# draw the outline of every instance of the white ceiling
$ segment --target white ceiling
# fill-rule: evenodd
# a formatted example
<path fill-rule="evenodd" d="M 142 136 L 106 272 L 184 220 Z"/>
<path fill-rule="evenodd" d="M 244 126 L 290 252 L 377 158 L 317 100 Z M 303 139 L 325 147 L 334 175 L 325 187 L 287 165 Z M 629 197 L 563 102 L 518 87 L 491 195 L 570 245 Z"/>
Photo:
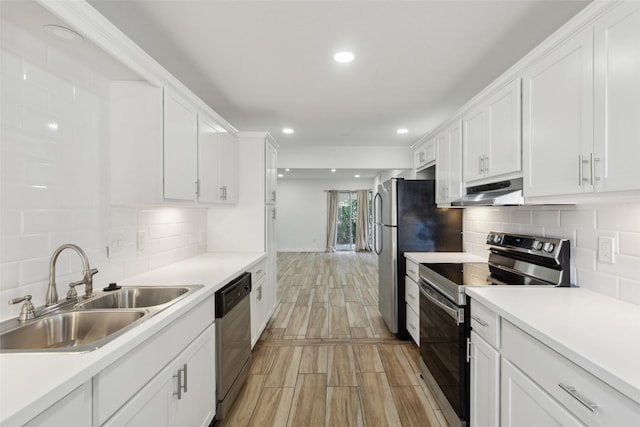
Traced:
<path fill-rule="evenodd" d="M 440 123 L 586 5 L 588 0 L 558 0 L 358 1 L 338 1 L 100 0 L 89 2 L 240 131 L 270 131 L 283 148 L 291 145 L 368 146 L 409 146 Z M 344 49 L 352 50 L 357 58 L 349 65 L 333 63 L 333 52 Z M 282 127 L 294 127 L 294 135 L 281 134 Z M 395 134 L 398 127 L 406 127 L 411 131 L 406 135 Z"/>

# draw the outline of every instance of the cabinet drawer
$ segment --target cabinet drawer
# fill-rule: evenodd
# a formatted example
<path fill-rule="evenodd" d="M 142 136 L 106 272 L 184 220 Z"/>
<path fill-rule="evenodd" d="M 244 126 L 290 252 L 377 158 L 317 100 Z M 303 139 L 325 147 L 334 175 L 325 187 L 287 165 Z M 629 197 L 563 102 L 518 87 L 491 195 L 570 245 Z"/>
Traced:
<path fill-rule="evenodd" d="M 266 259 L 255 264 L 249 268 L 249 270 L 251 274 L 251 279 L 252 285 L 258 283 L 260 279 L 264 277 L 266 274 Z"/>
<path fill-rule="evenodd" d="M 407 303 L 406 310 L 406 327 L 408 331 L 417 345 L 420 346 L 420 332 L 419 317 L 416 311 L 414 311 Z"/>
<path fill-rule="evenodd" d="M 413 281 L 417 283 L 419 280 L 419 265 L 415 262 L 411 260 L 407 259 L 406 260 L 406 275 L 410 277 Z"/>
<path fill-rule="evenodd" d="M 407 276 L 405 276 L 405 301 L 407 305 L 409 305 L 417 314 L 419 311 L 419 289 L 418 285 L 414 280 Z"/>
<path fill-rule="evenodd" d="M 502 324 L 502 356 L 511 361 L 517 366 L 529 377 L 586 424 L 592 426 L 615 426 L 634 425 L 640 417 L 640 406 L 633 401 L 569 360 L 554 351 L 537 340 L 503 319 Z M 589 404 L 598 405 L 590 409 Z"/>
<path fill-rule="evenodd" d="M 214 297 L 211 296 L 161 331 L 138 346 L 94 377 L 94 411 L 101 426 L 112 414 L 121 407 L 205 329 L 214 322 Z"/>
<path fill-rule="evenodd" d="M 472 330 L 484 339 L 495 348 L 499 348 L 499 341 L 500 335 L 499 330 L 500 324 L 498 315 L 490 309 L 472 298 L 470 307 L 471 325 Z"/>

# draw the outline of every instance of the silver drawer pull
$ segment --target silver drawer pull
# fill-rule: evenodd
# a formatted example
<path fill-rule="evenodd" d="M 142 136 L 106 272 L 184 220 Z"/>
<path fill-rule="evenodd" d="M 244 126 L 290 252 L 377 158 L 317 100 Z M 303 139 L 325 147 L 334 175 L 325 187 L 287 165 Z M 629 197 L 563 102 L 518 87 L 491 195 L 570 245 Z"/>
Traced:
<path fill-rule="evenodd" d="M 561 388 L 575 399 L 584 406 L 591 412 L 595 412 L 598 406 L 597 404 L 590 402 L 583 397 L 578 394 L 575 388 L 561 383 L 558 383 L 559 387 Z"/>
<path fill-rule="evenodd" d="M 484 327 L 488 326 L 488 323 L 484 321 L 480 318 L 474 315 L 471 315 L 471 318 L 477 322 L 482 326 Z"/>
<path fill-rule="evenodd" d="M 410 293 L 408 295 L 410 298 L 415 300 L 416 298 L 416 296 Z"/>
<path fill-rule="evenodd" d="M 408 270 L 411 275 L 416 275 L 416 274 L 415 270 Z"/>
<path fill-rule="evenodd" d="M 415 331 L 416 330 L 417 330 L 416 326 L 412 323 L 409 323 L 409 325 L 411 328 L 411 329 Z"/>

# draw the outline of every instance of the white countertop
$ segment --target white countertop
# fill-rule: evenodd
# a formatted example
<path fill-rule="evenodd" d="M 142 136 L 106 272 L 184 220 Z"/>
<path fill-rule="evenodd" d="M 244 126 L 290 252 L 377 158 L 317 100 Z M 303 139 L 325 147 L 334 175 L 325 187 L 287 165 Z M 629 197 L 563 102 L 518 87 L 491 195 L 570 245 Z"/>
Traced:
<path fill-rule="evenodd" d="M 640 306 L 635 305 L 581 288 L 493 287 L 466 287 L 466 293 L 491 309 L 507 320 L 633 400 L 640 403 Z"/>
<path fill-rule="evenodd" d="M 138 325 L 97 350 L 78 354 L 50 353 L 24 353 L 0 354 L 0 425 L 21 425 L 40 413 L 111 364 L 130 350 L 187 312 L 193 306 L 212 294 L 235 277 L 266 257 L 265 253 L 207 253 L 117 282 L 128 285 L 178 285 L 201 284 L 205 286 Z"/>
<path fill-rule="evenodd" d="M 476 262 L 486 262 L 488 257 L 483 257 L 469 253 L 463 252 L 405 252 L 404 257 L 418 263 L 453 263 Z"/>

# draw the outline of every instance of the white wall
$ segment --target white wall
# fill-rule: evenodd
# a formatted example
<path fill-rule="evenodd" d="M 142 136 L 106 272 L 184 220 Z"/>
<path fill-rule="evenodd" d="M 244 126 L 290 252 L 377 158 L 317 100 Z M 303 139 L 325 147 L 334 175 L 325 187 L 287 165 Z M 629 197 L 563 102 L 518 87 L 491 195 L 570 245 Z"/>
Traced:
<path fill-rule="evenodd" d="M 109 154 L 108 80 L 84 61 L 75 59 L 59 50 L 60 42 L 50 45 L 3 20 L 1 42 L 1 104 L 0 179 L 0 321 L 18 314 L 21 305 L 8 306 L 7 300 L 30 293 L 36 306 L 43 305 L 48 279 L 48 268 L 51 253 L 62 243 L 76 243 L 86 251 L 92 267 L 99 268 L 99 273 L 94 277 L 96 289 L 113 281 L 203 252 L 206 247 L 206 214 L 204 209 L 161 209 L 111 208 L 109 202 Z M 60 257 L 57 267 L 58 294 L 64 298 L 68 282 L 80 279 L 81 264 L 74 252 Z M 147 243 L 144 251 L 137 251 L 136 232 L 140 230 L 146 232 Z M 107 258 L 107 246 L 111 242 L 113 246 L 112 258 Z"/>
<path fill-rule="evenodd" d="M 410 148 L 393 146 L 385 147 L 369 147 L 365 146 L 355 147 L 325 146 L 320 147 L 316 146 L 288 147 L 279 148 L 278 155 L 278 168 L 293 168 L 302 169 L 313 168 L 328 169 L 332 168 L 345 169 L 368 169 L 372 170 L 393 169 L 413 169 L 413 152 Z"/>
<path fill-rule="evenodd" d="M 607 204 L 554 207 L 550 206 L 526 207 L 485 207 L 465 208 L 463 226 L 465 251 L 485 255 L 488 247 L 484 244 L 488 231 L 503 231 L 542 236 L 566 238 L 571 240 L 571 283 L 639 305 L 640 303 L 640 203 L 620 203 L 615 205 Z M 600 262 L 597 257 L 597 244 L 599 236 L 615 237 L 616 244 L 615 263 L 611 264 Z"/>
<path fill-rule="evenodd" d="M 278 251 L 286 252 L 307 251 L 313 252 L 326 250 L 327 194 L 324 190 L 346 190 L 373 189 L 373 181 L 357 179 L 349 180 L 344 180 L 278 179 L 278 230 L 277 234 L 278 242 Z"/>

